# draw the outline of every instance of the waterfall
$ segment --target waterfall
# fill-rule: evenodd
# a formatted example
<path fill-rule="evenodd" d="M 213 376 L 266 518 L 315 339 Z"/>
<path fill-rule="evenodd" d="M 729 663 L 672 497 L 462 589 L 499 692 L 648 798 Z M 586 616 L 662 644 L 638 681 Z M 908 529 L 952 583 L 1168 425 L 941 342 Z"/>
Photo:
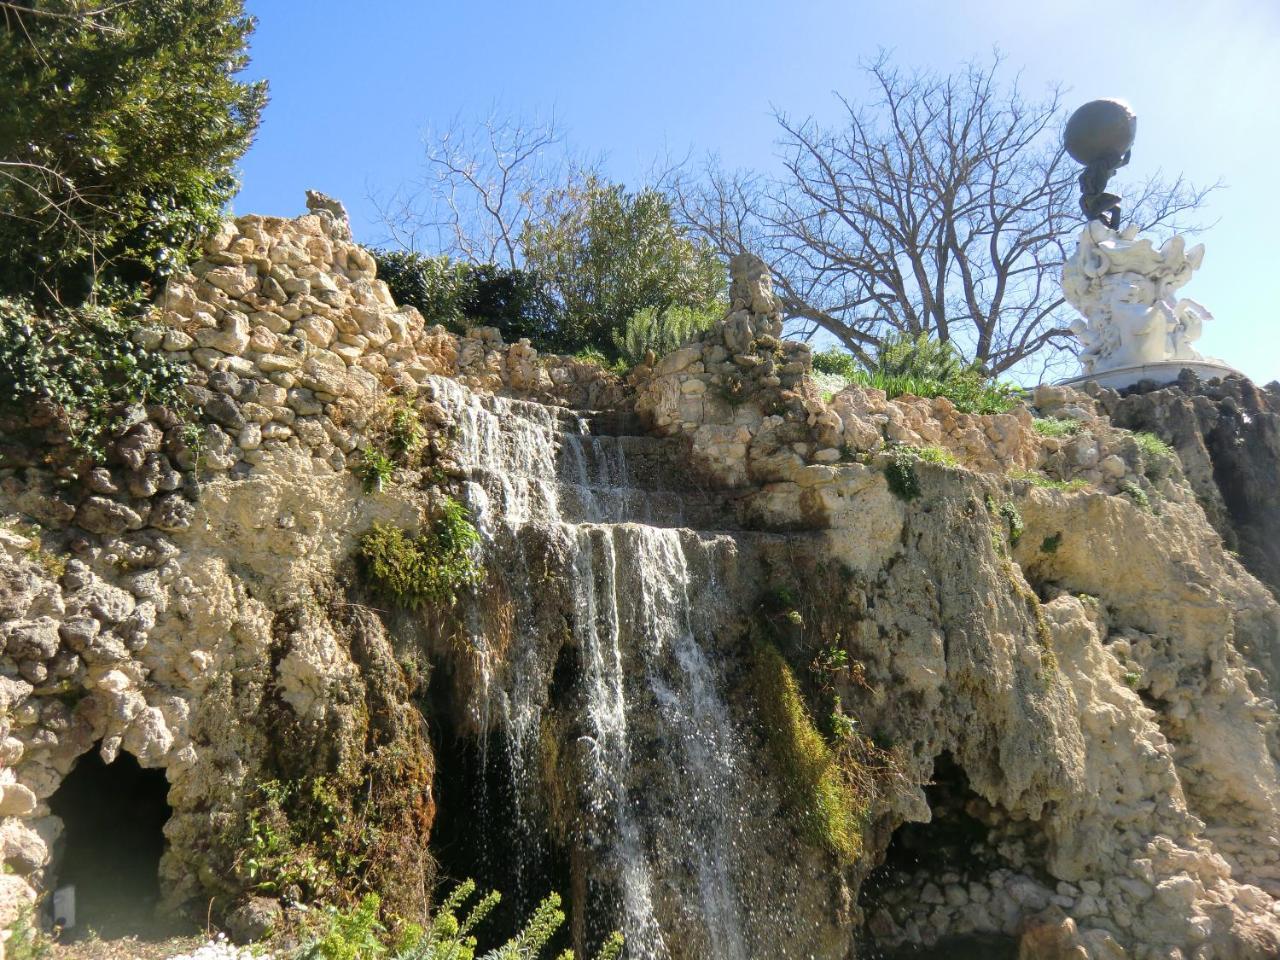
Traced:
<path fill-rule="evenodd" d="M 664 472 L 645 461 L 647 484 L 628 462 L 628 446 L 653 459 L 657 442 L 645 437 L 595 436 L 587 419 L 543 405 L 473 394 L 453 381 L 440 379 L 433 395 L 455 421 L 450 457 L 463 472 L 463 497 L 475 515 L 489 556 L 498 562 L 517 614 L 512 643 L 499 662 L 478 639 L 474 653 L 480 674 L 472 707 L 484 729 L 504 730 L 516 807 L 510 815 L 531 838 L 539 832 L 522 798 L 539 782 L 538 752 L 551 675 L 529 623 L 541 599 L 530 566 L 525 534 L 532 531 L 562 554 L 571 629 L 581 668 L 577 677 L 582 783 L 575 785 L 583 804 L 580 840 L 591 853 L 591 895 L 612 905 L 627 942 L 627 955 L 642 960 L 690 956 L 691 943 L 705 960 L 747 960 L 750 956 L 738 881 L 751 869 L 749 844 L 742 843 L 744 783 L 736 761 L 745 748 L 734 732 L 718 675 L 694 625 L 688 546 L 713 569 L 724 558 L 727 539 L 654 524 L 683 522 L 687 493 L 651 487 Z"/>
<path fill-rule="evenodd" d="M 695 874 L 694 902 L 683 907 L 705 930 L 712 960 L 746 960 L 748 955 L 734 881 L 737 823 L 732 803 L 741 788 L 733 760 L 739 749 L 714 674 L 691 625 L 688 568 L 679 530 L 629 524 L 581 528 L 574 586 L 578 637 L 585 655 L 588 677 L 588 711 L 594 735 L 591 747 L 593 800 L 612 822 L 618 839 L 612 852 L 621 882 L 624 929 L 632 956 L 653 960 L 670 956 L 654 918 L 653 855 L 663 863 L 692 864 Z M 629 700 L 653 704 L 660 729 L 678 741 L 678 752 L 648 758 L 666 788 L 670 808 L 641 824 L 636 815 L 632 741 L 628 726 Z M 643 669 L 644 698 L 633 697 L 623 666 L 636 658 Z M 622 644 L 632 643 L 639 658 L 624 657 Z M 651 829 L 661 821 L 661 836 Z"/>

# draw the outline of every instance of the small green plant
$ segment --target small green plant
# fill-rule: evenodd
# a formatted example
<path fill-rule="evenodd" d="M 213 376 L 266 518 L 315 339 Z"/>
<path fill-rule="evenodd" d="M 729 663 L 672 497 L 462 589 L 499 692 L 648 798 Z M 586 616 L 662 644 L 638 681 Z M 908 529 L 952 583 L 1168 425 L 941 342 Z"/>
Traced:
<path fill-rule="evenodd" d="M 1030 483 L 1037 487 L 1062 491 L 1076 491 L 1088 487 L 1088 482 L 1082 478 L 1075 478 L 1071 480 L 1060 480 L 1052 478 L 1038 471 L 1016 469 L 1010 471 L 1008 475 L 1011 479 Z"/>
<path fill-rule="evenodd" d="M 402 398 L 395 398 L 389 405 L 386 430 L 388 444 L 393 455 L 402 459 L 410 456 L 420 447 L 425 437 L 425 433 L 416 408 L 408 401 Z"/>
<path fill-rule="evenodd" d="M 1150 458 L 1168 460 L 1174 458 L 1176 454 L 1172 446 L 1155 434 L 1150 432 L 1134 432 L 1134 439 L 1143 455 Z"/>
<path fill-rule="evenodd" d="M 573 358 L 581 362 L 594 365 L 604 370 L 619 376 L 625 376 L 629 371 L 631 366 L 625 359 L 611 360 L 600 350 L 593 346 L 588 346 L 580 349 L 573 354 Z"/>
<path fill-rule="evenodd" d="M 999 515 L 1006 521 L 1010 543 L 1016 546 L 1024 531 L 1024 521 L 1015 504 L 1011 501 L 1007 501 L 999 506 Z"/>
<path fill-rule="evenodd" d="M 51 956 L 53 951 L 53 942 L 40 928 L 36 920 L 34 906 L 24 905 L 19 909 L 15 918 L 8 929 L 9 939 L 4 943 L 6 960 L 42 960 Z"/>
<path fill-rule="evenodd" d="M 1039 548 L 1040 552 L 1051 555 L 1056 553 L 1062 541 L 1063 535 L 1061 531 L 1050 534 L 1043 538 Z"/>
<path fill-rule="evenodd" d="M 372 447 L 366 447 L 361 453 L 361 458 L 353 470 L 361 481 L 366 493 L 382 492 L 391 481 L 396 467 L 393 461 L 384 453 Z"/>
<path fill-rule="evenodd" d="M 475 555 L 481 539 L 465 507 L 452 498 L 446 497 L 436 516 L 422 534 L 415 538 L 394 525 L 377 522 L 360 539 L 357 558 L 366 583 L 400 605 L 413 609 L 432 604 L 453 605 L 459 592 L 480 582 L 484 572 Z"/>
<path fill-rule="evenodd" d="M 323 928 L 312 940 L 294 953 L 290 960 L 476 960 L 478 947 L 475 930 L 496 908 L 502 897 L 495 891 L 485 895 L 461 919 L 458 915 L 477 888 L 470 879 L 457 887 L 436 910 L 429 927 L 407 926 L 392 945 L 388 932 L 379 920 L 380 902 L 376 895 L 368 895 L 355 907 L 344 911 L 331 908 L 326 911 Z M 539 904 L 517 934 L 505 943 L 483 954 L 482 960 L 536 960 L 565 921 L 559 895 L 552 893 Z M 623 946 L 622 936 L 616 932 L 608 936 L 595 960 L 619 960 Z M 567 950 L 558 956 L 558 960 L 574 960 L 574 951 Z"/>
<path fill-rule="evenodd" d="M 1137 690 L 1142 682 L 1142 674 L 1134 671 L 1129 671 L 1123 674 L 1122 680 L 1130 689 Z"/>
<path fill-rule="evenodd" d="M 1130 498 L 1135 504 L 1144 509 L 1150 510 L 1152 505 L 1149 497 L 1146 491 L 1133 480 L 1125 479 L 1118 484 L 1118 488 L 1122 494 Z"/>
<path fill-rule="evenodd" d="M 1072 436 L 1079 432 L 1081 424 L 1077 421 L 1052 418 L 1035 418 L 1032 425 L 1034 430 L 1042 436 L 1060 438 Z"/>
<path fill-rule="evenodd" d="M 1153 433 L 1147 432 L 1135 432 L 1133 436 L 1140 452 L 1143 472 L 1150 479 L 1158 479 L 1167 474 L 1177 461 L 1176 451 L 1169 444 Z"/>
<path fill-rule="evenodd" d="M 704 308 L 673 304 L 663 307 L 650 306 L 637 311 L 628 319 L 623 330 L 613 332 L 613 345 L 628 368 L 640 363 L 650 350 L 658 359 L 677 349 L 724 317 L 728 308 L 727 302 L 716 301 Z"/>
<path fill-rule="evenodd" d="M 903 501 L 910 502 L 920 497 L 922 492 L 915 468 L 917 457 L 914 450 L 908 447 L 898 447 L 889 454 L 889 462 L 885 468 L 886 479 L 890 490 Z"/>

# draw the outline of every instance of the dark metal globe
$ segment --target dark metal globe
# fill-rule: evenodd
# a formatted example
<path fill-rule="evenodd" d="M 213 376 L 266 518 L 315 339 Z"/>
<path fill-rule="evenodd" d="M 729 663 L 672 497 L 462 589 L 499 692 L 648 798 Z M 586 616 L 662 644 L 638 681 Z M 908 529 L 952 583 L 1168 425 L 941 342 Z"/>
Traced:
<path fill-rule="evenodd" d="M 1068 119 L 1064 136 L 1065 148 L 1072 158 L 1084 165 L 1110 157 L 1120 157 L 1132 147 L 1136 133 L 1136 115 L 1125 102 L 1114 99 L 1099 99 L 1087 103 L 1077 109 Z"/>

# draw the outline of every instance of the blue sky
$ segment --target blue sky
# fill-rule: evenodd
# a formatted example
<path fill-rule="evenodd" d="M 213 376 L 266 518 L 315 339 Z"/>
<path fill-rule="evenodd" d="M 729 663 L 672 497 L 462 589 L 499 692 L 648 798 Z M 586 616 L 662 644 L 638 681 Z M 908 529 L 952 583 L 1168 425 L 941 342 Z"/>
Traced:
<path fill-rule="evenodd" d="M 902 66 L 949 70 L 998 46 L 1029 93 L 1061 81 L 1072 103 L 1107 95 L 1127 98 L 1139 115 L 1138 139 L 1128 174 L 1137 178 L 1160 167 L 1204 182 L 1222 178 L 1228 186 L 1209 201 L 1205 264 L 1182 294 L 1202 301 L 1216 317 L 1198 345 L 1263 383 L 1280 377 L 1280 314 L 1275 305 L 1280 268 L 1280 0 L 1115 0 L 1105 3 L 980 0 L 864 2 L 729 0 L 632 2 L 464 2 L 247 0 L 259 22 L 250 74 L 270 79 L 271 98 L 258 139 L 242 163 L 243 188 L 234 205 L 238 213 L 297 215 L 309 186 L 341 198 L 350 210 L 357 239 L 372 243 L 383 235 L 367 196 L 392 189 L 419 171 L 423 128 L 486 116 L 496 104 L 513 114 L 555 113 L 580 151 L 604 154 L 609 175 L 635 184 L 659 154 L 717 153 L 727 165 L 771 169 L 775 162 L 773 107 L 820 118 L 834 113 L 832 90 L 857 99 L 865 88 L 858 64 L 884 46 Z"/>

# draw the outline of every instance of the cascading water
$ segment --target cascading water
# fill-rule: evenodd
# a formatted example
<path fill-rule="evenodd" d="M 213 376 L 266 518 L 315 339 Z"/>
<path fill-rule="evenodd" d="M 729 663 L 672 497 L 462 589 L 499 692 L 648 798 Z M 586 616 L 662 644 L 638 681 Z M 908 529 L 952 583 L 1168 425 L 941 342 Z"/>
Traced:
<path fill-rule="evenodd" d="M 744 960 L 765 954 L 752 950 L 739 887 L 753 872 L 743 799 L 747 786 L 736 761 L 745 751 L 720 691 L 724 683 L 700 637 L 692 612 L 690 557 L 710 571 L 733 558 L 730 538 L 676 528 L 694 491 L 642 489 L 629 463 L 628 447 L 644 459 L 662 452 L 649 437 L 592 436 L 589 421 L 543 405 L 473 395 L 452 381 L 441 380 L 435 396 L 453 415 L 458 440 L 450 455 L 463 473 L 465 493 L 492 557 L 500 557 L 516 611 L 513 648 L 505 651 L 501 675 L 485 666 L 483 723 L 495 717 L 506 738 L 517 804 L 537 780 L 539 746 L 549 678 L 528 620 L 538 601 L 523 536 L 532 529 L 565 553 L 573 644 L 578 652 L 577 694 L 582 767 L 580 837 L 591 852 L 593 870 L 587 882 L 593 902 L 610 904 L 627 939 L 629 956 L 644 960 L 690 956 L 689 943 L 707 960 Z M 672 947 L 671 925 L 679 927 L 680 948 Z"/>

